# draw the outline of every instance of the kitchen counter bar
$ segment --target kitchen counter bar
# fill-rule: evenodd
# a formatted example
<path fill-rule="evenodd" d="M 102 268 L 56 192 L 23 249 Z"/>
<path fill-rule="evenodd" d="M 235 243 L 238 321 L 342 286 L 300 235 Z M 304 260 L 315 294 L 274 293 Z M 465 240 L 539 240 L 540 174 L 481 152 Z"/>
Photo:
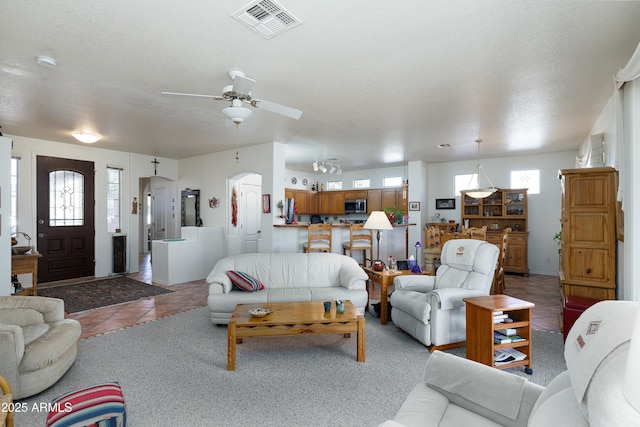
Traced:
<path fill-rule="evenodd" d="M 418 225 L 415 223 L 410 223 L 406 224 L 393 224 L 393 230 L 383 230 L 380 251 L 381 259 L 387 259 L 388 255 L 393 255 L 397 259 L 407 259 L 409 256 L 409 236 L 408 227 Z M 307 236 L 306 230 L 308 226 L 308 222 L 304 222 L 297 224 L 273 224 L 275 236 L 278 245 L 278 252 L 302 252 L 302 243 L 306 242 Z M 340 223 L 333 223 L 332 252 L 342 254 L 342 242 L 348 242 L 350 224 Z M 374 243 L 374 248 L 376 248 L 376 232 L 373 233 Z M 401 230 L 404 229 L 405 233 L 397 233 L 396 230 Z"/>

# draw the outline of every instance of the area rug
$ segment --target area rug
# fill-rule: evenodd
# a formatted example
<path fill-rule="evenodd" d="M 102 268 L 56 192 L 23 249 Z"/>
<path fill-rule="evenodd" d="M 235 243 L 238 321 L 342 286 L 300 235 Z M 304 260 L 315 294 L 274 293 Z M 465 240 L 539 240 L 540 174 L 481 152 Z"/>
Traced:
<path fill-rule="evenodd" d="M 380 325 L 379 320 L 366 313 L 366 359 L 364 363 L 356 362 L 356 337 L 345 338 L 339 334 L 249 338 L 237 346 L 237 371 L 227 371 L 227 327 L 211 325 L 207 306 L 98 336 L 80 340 L 77 359 L 68 372 L 50 389 L 21 401 L 28 408 L 50 402 L 55 396 L 79 388 L 107 381 L 119 381 L 126 399 L 129 425 L 137 427 L 174 426 L 276 427 L 285 426 L 331 426 L 352 427 L 375 426 L 393 417 L 410 391 L 424 377 L 425 365 L 430 353 L 427 348 L 392 324 Z M 526 375 L 521 367 L 508 370 L 542 386 L 565 369 L 562 335 L 533 330 L 533 375 Z M 29 410 L 16 414 L 16 426 L 41 426 L 45 424 L 46 413 Z M 464 358 L 465 347 L 446 351 Z"/>
<path fill-rule="evenodd" d="M 111 278 L 66 285 L 38 288 L 38 294 L 42 296 L 59 298 L 65 301 L 65 311 L 73 313 L 128 302 L 173 292 L 174 291 L 141 282 L 127 277 L 120 276 Z"/>

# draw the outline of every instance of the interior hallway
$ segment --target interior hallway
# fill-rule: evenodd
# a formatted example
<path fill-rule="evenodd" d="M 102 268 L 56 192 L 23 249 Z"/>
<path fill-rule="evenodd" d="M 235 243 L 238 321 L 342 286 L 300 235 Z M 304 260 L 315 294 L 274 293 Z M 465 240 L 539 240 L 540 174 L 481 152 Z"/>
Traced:
<path fill-rule="evenodd" d="M 131 326 L 143 323 L 205 305 L 207 300 L 208 288 L 203 279 L 191 282 L 169 286 L 157 285 L 175 291 L 173 293 L 161 295 L 147 299 L 76 313 L 70 314 L 66 317 L 80 321 L 82 326 L 82 339 Z M 524 276 L 507 274 L 505 279 L 506 285 L 506 294 L 537 304 L 533 310 L 533 329 L 555 332 L 561 332 L 559 316 L 561 311 L 560 289 L 557 276 L 536 275 Z M 140 271 L 126 276 L 147 283 L 152 283 L 152 273 L 149 254 L 140 254 Z M 379 298 L 379 287 L 372 292 L 371 298 L 375 303 Z"/>

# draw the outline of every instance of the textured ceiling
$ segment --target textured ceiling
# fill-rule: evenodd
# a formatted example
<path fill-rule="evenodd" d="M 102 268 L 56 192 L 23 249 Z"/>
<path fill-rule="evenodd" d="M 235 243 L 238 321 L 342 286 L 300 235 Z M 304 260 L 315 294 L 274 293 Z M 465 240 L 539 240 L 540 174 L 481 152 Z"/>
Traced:
<path fill-rule="evenodd" d="M 280 0 L 281 4 L 303 24 L 267 40 L 230 16 L 247 3 L 229 0 L 180 2 L 161 0 L 91 2 L 83 1 L 1 1 L 3 20 L 0 31 L 0 123 L 5 134 L 77 144 L 70 132 L 85 129 L 103 136 L 94 146 L 178 159 L 272 141 L 287 143 L 287 168 L 309 171 L 311 161 L 334 157 L 348 170 L 399 165 L 407 158 L 434 162 L 471 159 L 476 157 L 476 139 L 483 139 L 482 158 L 576 149 L 586 136 L 613 92 L 612 75 L 627 62 L 640 41 L 640 2 L 558 1 L 450 1 Z M 220 95 L 234 67 L 256 80 L 252 96 L 304 110 L 298 121 L 260 110 L 238 128 L 226 126 L 222 111 L 229 103 L 209 99 L 163 96 L 162 91 Z M 34 62 L 37 54 L 51 55 L 59 62 L 57 68 L 44 68 Z M 452 144 L 450 149 L 434 148 L 438 144 Z"/>

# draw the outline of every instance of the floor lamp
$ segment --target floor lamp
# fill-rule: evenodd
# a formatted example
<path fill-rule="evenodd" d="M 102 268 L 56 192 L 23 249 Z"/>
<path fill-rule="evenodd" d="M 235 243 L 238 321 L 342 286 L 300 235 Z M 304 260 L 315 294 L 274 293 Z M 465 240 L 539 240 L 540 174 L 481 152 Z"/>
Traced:
<path fill-rule="evenodd" d="M 372 265 L 373 270 L 378 271 L 384 270 L 385 265 L 380 259 L 380 240 L 381 236 L 380 231 L 383 230 L 392 230 L 393 228 L 386 214 L 382 211 L 373 211 L 370 215 L 363 227 L 365 229 L 376 230 L 377 232 L 376 236 L 377 244 L 377 257 L 374 261 Z"/>

